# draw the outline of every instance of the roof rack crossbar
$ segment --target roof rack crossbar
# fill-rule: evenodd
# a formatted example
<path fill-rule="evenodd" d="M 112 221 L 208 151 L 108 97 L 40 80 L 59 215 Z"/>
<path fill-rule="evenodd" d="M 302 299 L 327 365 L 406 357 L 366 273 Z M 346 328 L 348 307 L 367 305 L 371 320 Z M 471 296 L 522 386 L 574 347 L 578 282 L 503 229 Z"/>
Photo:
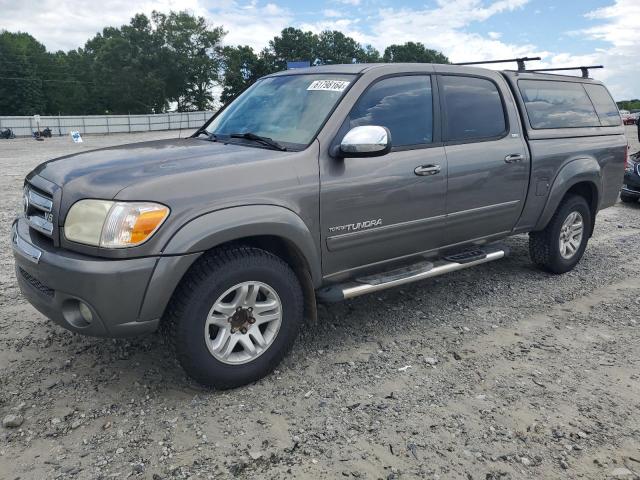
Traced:
<path fill-rule="evenodd" d="M 493 60 L 481 61 L 471 62 L 465 62 L 455 63 L 452 65 L 480 65 L 484 64 L 507 63 L 516 62 L 518 67 L 518 71 L 526 71 L 525 64 L 526 61 L 532 61 L 541 60 L 541 57 L 522 57 L 518 58 L 509 59 Z"/>
<path fill-rule="evenodd" d="M 570 67 L 564 68 L 551 68 L 537 69 L 525 70 L 528 72 L 545 72 L 560 71 L 577 70 L 581 70 L 582 78 L 589 78 L 589 69 L 599 69 L 604 68 L 603 65 L 593 65 L 591 66 Z"/>

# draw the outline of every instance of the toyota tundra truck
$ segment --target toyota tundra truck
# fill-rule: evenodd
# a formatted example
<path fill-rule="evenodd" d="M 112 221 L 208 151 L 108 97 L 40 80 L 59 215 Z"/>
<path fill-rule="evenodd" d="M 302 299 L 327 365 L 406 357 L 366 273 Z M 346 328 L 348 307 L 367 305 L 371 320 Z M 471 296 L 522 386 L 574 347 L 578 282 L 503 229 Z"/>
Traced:
<path fill-rule="evenodd" d="M 276 73 L 263 77 L 217 113 L 189 138 L 151 141 L 79 153 L 48 161 L 29 172 L 24 184 L 24 211 L 11 227 L 17 280 L 24 297 L 50 320 L 71 331 L 92 336 L 120 337 L 162 330 L 167 335 L 184 370 L 199 383 L 221 389 L 250 383 L 271 372 L 292 346 L 303 320 L 316 318 L 316 302 L 335 302 L 498 260 L 508 254 L 500 239 L 528 232 L 532 263 L 557 275 L 573 269 L 583 255 L 599 211 L 616 203 L 623 179 L 627 144 L 619 112 L 604 84 L 588 78 L 517 70 L 497 71 L 469 66 L 424 64 L 355 64 L 322 66 Z"/>

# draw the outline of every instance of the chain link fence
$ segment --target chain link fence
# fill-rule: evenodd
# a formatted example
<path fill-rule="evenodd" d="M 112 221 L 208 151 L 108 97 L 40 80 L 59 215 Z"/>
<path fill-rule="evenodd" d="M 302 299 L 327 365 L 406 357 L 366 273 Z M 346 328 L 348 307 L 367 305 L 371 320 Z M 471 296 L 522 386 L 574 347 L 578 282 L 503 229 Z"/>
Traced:
<path fill-rule="evenodd" d="M 103 134 L 141 132 L 167 130 L 192 129 L 199 127 L 215 113 L 212 111 L 200 111 L 196 112 L 132 115 L 99 115 L 77 116 L 40 116 L 39 129 L 50 128 L 54 136 L 68 135 L 72 131 L 77 131 L 81 134 Z M 7 128 L 11 129 L 16 136 L 30 136 L 39 128 L 35 116 L 0 116 L 0 130 Z"/>

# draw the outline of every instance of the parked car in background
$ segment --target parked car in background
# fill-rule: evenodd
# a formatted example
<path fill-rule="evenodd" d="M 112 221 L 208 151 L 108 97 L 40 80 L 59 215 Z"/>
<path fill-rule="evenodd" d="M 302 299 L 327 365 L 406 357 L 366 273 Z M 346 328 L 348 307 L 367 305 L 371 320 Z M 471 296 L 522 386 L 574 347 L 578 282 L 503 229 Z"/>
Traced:
<path fill-rule="evenodd" d="M 15 136 L 12 130 L 8 128 L 0 130 L 0 139 L 13 139 L 16 137 Z"/>
<path fill-rule="evenodd" d="M 635 124 L 636 120 L 632 113 L 631 112 L 627 110 L 620 110 L 620 114 L 622 118 L 624 125 L 631 125 Z"/>
<path fill-rule="evenodd" d="M 640 152 L 636 152 L 635 154 L 628 156 L 628 157 L 625 163 L 625 167 L 624 182 L 620 193 L 621 201 L 627 203 L 636 203 L 640 197 Z"/>

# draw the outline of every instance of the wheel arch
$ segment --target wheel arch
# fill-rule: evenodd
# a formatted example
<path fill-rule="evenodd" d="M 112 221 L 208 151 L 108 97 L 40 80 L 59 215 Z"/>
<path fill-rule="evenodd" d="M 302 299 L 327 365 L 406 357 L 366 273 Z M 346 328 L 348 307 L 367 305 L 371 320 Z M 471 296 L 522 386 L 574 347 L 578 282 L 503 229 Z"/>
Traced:
<path fill-rule="evenodd" d="M 272 235 L 255 235 L 255 236 L 239 238 L 217 246 L 213 249 L 236 245 L 241 246 L 249 246 L 261 249 L 269 252 L 277 256 L 283 260 L 291 267 L 299 281 L 303 291 L 304 299 L 304 311 L 305 317 L 315 323 L 317 319 L 317 309 L 314 282 L 311 275 L 308 263 L 302 251 L 290 240 L 280 236 Z"/>
<path fill-rule="evenodd" d="M 273 205 L 248 205 L 220 210 L 197 217 L 186 224 L 174 234 L 163 250 L 163 255 L 181 255 L 199 252 L 204 252 L 232 242 L 259 245 L 266 250 L 285 254 L 294 261 L 296 266 L 304 266 L 309 272 L 314 283 L 321 281 L 321 267 L 318 247 L 310 230 L 300 216 L 286 208 Z"/>
<path fill-rule="evenodd" d="M 569 195 L 574 194 L 584 197 L 589 205 L 592 219 L 589 236 L 592 235 L 601 195 L 601 188 L 602 178 L 600 166 L 594 158 L 588 157 L 574 160 L 568 163 L 560 170 L 553 183 L 546 203 L 533 231 L 539 231 L 545 228 L 564 199 Z"/>
<path fill-rule="evenodd" d="M 582 196 L 588 203 L 591 215 L 591 221 L 590 230 L 587 236 L 591 237 L 593 233 L 595 225 L 595 218 L 598 210 L 599 198 L 599 192 L 594 182 L 590 181 L 583 181 L 575 184 L 568 190 L 563 199 L 572 194 L 575 195 Z"/>
<path fill-rule="evenodd" d="M 201 255 L 212 250 L 232 246 L 251 246 L 265 250 L 283 259 L 294 271 L 303 289 L 305 304 L 305 316 L 315 321 L 316 315 L 315 290 L 321 283 L 321 270 L 320 261 L 312 234 L 299 216 L 286 208 L 269 205 L 254 205 L 231 208 L 206 214 L 191 221 L 181 228 L 166 245 L 150 282 L 141 310 L 140 318 L 161 316 L 178 286 L 188 271 Z"/>

